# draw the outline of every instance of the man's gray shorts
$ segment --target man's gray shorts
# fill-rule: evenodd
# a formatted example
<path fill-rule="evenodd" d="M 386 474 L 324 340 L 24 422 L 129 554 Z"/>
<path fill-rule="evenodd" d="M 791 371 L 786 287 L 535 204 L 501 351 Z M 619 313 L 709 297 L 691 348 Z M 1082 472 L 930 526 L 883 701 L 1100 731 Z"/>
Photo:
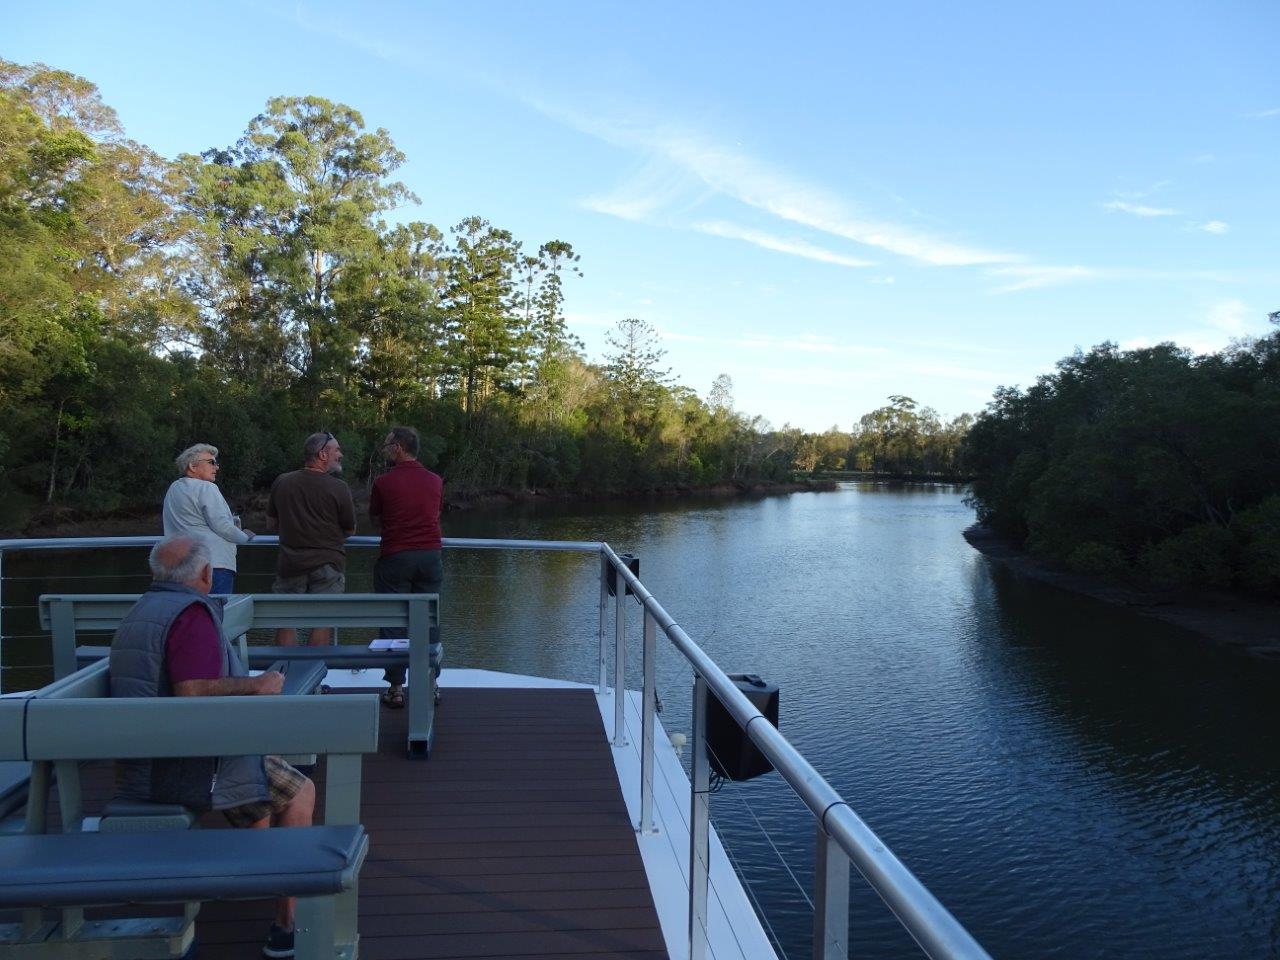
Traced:
<path fill-rule="evenodd" d="M 273 592 L 287 594 L 343 593 L 345 589 L 345 572 L 331 564 L 325 564 L 306 573 L 287 577 L 277 576 L 273 584 Z"/>

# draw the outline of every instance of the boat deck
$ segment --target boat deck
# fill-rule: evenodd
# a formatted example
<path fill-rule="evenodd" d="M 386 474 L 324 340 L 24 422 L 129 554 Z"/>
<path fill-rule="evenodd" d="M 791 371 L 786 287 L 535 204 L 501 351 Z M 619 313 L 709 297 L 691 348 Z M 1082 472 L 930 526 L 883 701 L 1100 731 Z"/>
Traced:
<path fill-rule="evenodd" d="M 379 754 L 364 757 L 361 818 L 371 836 L 371 850 L 360 877 L 360 956 L 369 960 L 433 960 L 437 958 L 500 958 L 658 960 L 668 954 L 594 693 L 589 689 L 508 689 L 446 688 L 436 719 L 435 747 L 429 762 L 405 758 L 406 711 L 383 709 Z M 257 957 L 272 912 L 269 902 L 207 903 L 196 925 L 200 960 Z M 106 766 L 84 777 L 88 812 L 111 792 Z M 205 817 L 207 826 L 222 826 L 220 815 Z M 313 774 L 319 785 L 325 776 L 322 763 Z"/>

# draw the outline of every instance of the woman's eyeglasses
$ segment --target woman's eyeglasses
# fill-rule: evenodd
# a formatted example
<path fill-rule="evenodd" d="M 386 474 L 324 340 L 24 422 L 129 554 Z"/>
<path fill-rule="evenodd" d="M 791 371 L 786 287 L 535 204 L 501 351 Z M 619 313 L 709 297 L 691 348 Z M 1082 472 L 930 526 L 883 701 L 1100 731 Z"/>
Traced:
<path fill-rule="evenodd" d="M 214 466 L 219 466 L 219 460 L 216 458 L 212 458 L 208 459 L 204 459 L 196 461 L 198 463 L 205 463 L 210 464 Z"/>

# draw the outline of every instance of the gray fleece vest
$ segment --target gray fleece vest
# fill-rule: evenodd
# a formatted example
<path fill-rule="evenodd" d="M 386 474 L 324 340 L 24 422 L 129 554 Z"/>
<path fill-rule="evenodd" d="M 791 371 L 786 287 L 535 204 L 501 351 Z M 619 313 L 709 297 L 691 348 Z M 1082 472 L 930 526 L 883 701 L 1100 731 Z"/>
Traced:
<path fill-rule="evenodd" d="M 122 797 L 165 803 L 179 803 L 197 810 L 224 809 L 267 799 L 269 794 L 262 756 L 211 758 L 180 758 L 116 761 L 116 792 Z M 221 636 L 221 606 L 194 589 L 177 583 L 155 582 L 121 621 L 113 638 L 110 655 L 110 695 L 118 697 L 173 696 L 173 688 L 165 664 L 165 644 L 170 629 L 177 617 L 194 603 L 207 608 Z M 220 677 L 243 677 L 249 675 L 228 640 L 221 638 L 222 663 Z"/>

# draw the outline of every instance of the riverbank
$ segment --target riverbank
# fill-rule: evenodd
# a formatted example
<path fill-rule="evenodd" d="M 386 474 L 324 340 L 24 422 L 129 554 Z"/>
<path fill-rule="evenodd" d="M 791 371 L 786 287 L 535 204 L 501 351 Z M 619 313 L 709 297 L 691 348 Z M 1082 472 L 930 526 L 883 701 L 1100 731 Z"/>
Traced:
<path fill-rule="evenodd" d="M 977 523 L 963 531 L 964 538 L 981 553 L 1018 574 L 1113 605 L 1127 607 L 1137 614 L 1158 619 L 1196 634 L 1224 647 L 1280 665 L 1280 605 L 1219 591 L 1184 591 L 1160 590 L 1139 585 L 1114 582 L 1068 571 L 1034 557 L 1019 546 Z"/>
<path fill-rule="evenodd" d="M 700 486 L 685 484 L 666 484 L 622 491 L 612 490 L 566 492 L 531 489 L 497 489 L 450 492 L 447 487 L 443 513 L 481 509 L 493 509 L 535 503 L 561 503 L 611 500 L 632 502 L 695 496 L 756 497 L 802 492 L 832 491 L 837 487 L 833 481 L 805 480 L 790 482 L 739 482 Z M 0 531 L 0 536 L 25 538 L 157 535 L 163 527 L 158 503 L 153 509 L 125 510 L 105 515 L 88 516 L 69 510 L 54 510 L 38 515 L 20 531 Z M 231 510 L 241 516 L 244 528 L 258 532 L 267 532 L 266 492 L 259 492 L 243 497 L 230 499 Z M 367 521 L 368 489 L 363 485 L 352 492 L 356 503 L 359 533 L 372 533 Z"/>

